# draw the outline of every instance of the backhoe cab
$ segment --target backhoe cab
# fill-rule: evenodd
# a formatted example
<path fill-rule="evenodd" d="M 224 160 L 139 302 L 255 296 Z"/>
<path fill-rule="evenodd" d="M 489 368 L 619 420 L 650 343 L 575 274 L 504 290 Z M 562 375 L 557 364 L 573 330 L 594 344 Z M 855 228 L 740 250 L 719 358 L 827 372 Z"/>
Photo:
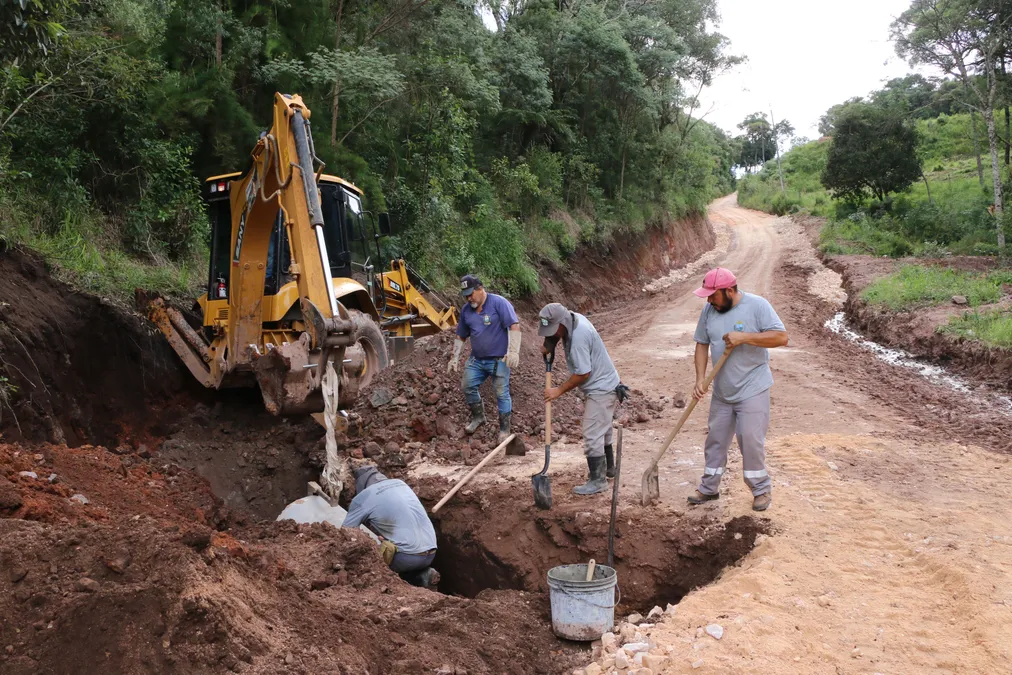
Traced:
<path fill-rule="evenodd" d="M 377 274 L 370 263 L 370 243 L 379 254 L 378 237 L 389 232 L 389 217 L 380 213 L 378 227 L 362 206 L 362 191 L 349 182 L 316 169 L 309 123 L 310 112 L 299 96 L 275 95 L 273 127 L 260 138 L 252 153 L 253 163 L 246 175 L 234 173 L 208 178 L 204 192 L 212 227 L 207 293 L 197 299 L 195 306 L 202 318 L 199 328 L 190 324 L 180 312 L 156 298 L 148 306 L 148 314 L 192 373 L 206 388 L 260 386 L 266 407 L 272 414 L 293 415 L 324 411 L 321 385 L 328 363 L 333 365 L 338 376 L 339 407 L 349 407 L 378 372 L 412 349 L 414 339 L 456 327 L 458 311 L 441 299 L 400 259 L 390 262 L 390 270 Z"/>

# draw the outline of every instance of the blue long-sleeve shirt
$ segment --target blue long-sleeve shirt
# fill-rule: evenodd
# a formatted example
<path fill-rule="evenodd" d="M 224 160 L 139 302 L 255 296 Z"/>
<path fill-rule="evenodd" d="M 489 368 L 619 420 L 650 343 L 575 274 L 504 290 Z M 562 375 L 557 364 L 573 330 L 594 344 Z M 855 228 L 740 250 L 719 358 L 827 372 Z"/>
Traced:
<path fill-rule="evenodd" d="M 436 535 L 425 509 L 413 491 L 404 481 L 397 479 L 388 479 L 373 484 L 355 496 L 350 505 L 343 526 L 355 528 L 363 523 L 384 538 L 393 542 L 401 553 L 416 554 L 425 553 L 436 549 Z"/>

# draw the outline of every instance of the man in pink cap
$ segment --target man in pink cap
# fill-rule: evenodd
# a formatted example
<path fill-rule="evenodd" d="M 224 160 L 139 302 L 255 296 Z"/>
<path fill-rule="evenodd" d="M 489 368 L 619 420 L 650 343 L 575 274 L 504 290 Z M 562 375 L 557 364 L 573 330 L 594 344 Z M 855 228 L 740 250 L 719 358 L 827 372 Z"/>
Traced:
<path fill-rule="evenodd" d="M 753 510 L 765 511 L 771 503 L 771 481 L 765 465 L 765 440 L 770 418 L 770 389 L 774 381 L 769 365 L 768 349 L 788 345 L 788 335 L 782 322 L 769 302 L 760 296 L 739 291 L 735 274 L 724 268 L 715 268 L 706 273 L 701 288 L 694 291 L 697 296 L 707 299 L 694 333 L 696 383 L 693 394 L 698 401 L 707 393 L 703 386 L 709 357 L 715 364 L 727 349 L 734 349 L 714 379 L 707 438 L 704 452 L 705 466 L 699 487 L 688 499 L 692 505 L 719 498 L 719 485 L 726 467 L 728 448 L 735 435 L 742 453 L 744 478 L 753 495 Z"/>

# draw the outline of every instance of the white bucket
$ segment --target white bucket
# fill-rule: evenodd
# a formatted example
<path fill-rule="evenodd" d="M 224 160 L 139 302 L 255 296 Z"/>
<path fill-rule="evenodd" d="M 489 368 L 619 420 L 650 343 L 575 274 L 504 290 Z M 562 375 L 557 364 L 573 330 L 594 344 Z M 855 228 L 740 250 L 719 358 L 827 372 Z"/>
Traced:
<path fill-rule="evenodd" d="M 605 565 L 597 565 L 592 579 L 586 582 L 587 564 L 559 565 L 548 572 L 553 631 L 561 638 L 578 641 L 590 641 L 599 639 L 603 633 L 610 631 L 614 625 L 614 609 L 621 597 L 617 584 L 617 571 Z"/>

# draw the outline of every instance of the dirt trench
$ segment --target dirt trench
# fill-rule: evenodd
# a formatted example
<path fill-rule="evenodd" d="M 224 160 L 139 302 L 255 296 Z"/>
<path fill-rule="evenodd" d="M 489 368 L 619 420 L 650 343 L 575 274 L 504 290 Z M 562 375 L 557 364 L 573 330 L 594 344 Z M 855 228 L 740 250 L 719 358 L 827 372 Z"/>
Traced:
<path fill-rule="evenodd" d="M 422 672 L 562 672 L 586 661 L 587 646 L 558 640 L 551 631 L 545 574 L 553 565 L 606 559 L 607 522 L 600 518 L 600 498 L 590 510 L 569 493 L 575 478 L 556 475 L 557 504 L 551 512 L 534 511 L 528 484 L 459 497 L 438 516 L 440 585 L 437 593 L 410 587 L 385 568 L 372 544 L 355 532 L 272 521 L 323 467 L 322 431 L 312 421 L 269 417 L 256 391 L 207 392 L 194 383 L 156 330 L 127 308 L 67 289 L 30 252 L 0 251 L 0 365 L 9 385 L 0 420 L 0 586 L 0 674 L 83 672 L 413 673 Z M 451 336 L 421 340 L 416 353 L 376 383 L 407 402 L 361 400 L 341 448 L 349 455 L 373 460 L 390 476 L 405 476 L 413 464 L 473 465 L 495 437 L 494 404 L 486 393 L 487 426 L 471 439 L 462 436 L 463 403 L 456 377 L 445 372 Z M 693 588 L 710 582 L 745 555 L 770 524 L 748 517 L 729 522 L 623 509 L 617 529 L 616 560 L 622 597 L 618 613 L 676 602 Z M 703 251 L 712 236 L 704 220 L 695 220 L 580 255 L 601 274 L 549 269 L 545 280 L 575 309 L 589 314 L 639 288 L 652 276 Z M 524 364 L 514 375 L 515 424 L 530 446 L 537 448 L 543 428 L 543 369 L 535 336 L 524 342 Z M 631 428 L 655 420 L 678 400 L 636 392 L 621 421 Z M 578 435 L 581 404 L 572 397 L 557 407 L 557 432 Z M 528 335 L 534 336 L 532 318 L 542 298 L 517 303 Z M 444 486 L 413 480 L 428 507 Z"/>

